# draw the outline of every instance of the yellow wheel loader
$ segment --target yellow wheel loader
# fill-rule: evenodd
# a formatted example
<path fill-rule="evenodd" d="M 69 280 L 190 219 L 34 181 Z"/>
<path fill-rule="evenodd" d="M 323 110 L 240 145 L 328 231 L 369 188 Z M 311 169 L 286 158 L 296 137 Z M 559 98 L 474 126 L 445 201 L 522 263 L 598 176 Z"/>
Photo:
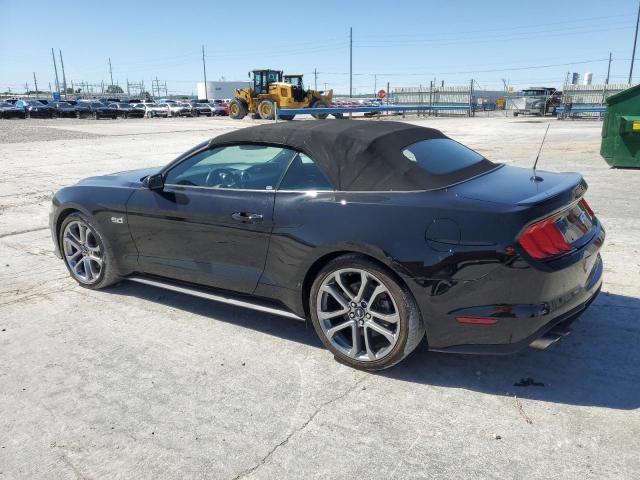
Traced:
<path fill-rule="evenodd" d="M 248 114 L 252 114 L 256 118 L 261 118 L 266 120 L 275 118 L 275 109 L 278 109 L 278 117 L 284 120 L 292 120 L 295 116 L 286 114 L 286 108 L 328 108 L 332 102 L 333 96 L 332 89 L 327 93 L 311 90 L 305 90 L 302 79 L 303 75 L 283 75 L 282 71 L 263 69 L 265 70 L 255 70 L 251 72 L 253 78 L 251 86 L 243 89 L 236 89 L 234 98 L 229 104 L 229 116 L 233 119 L 242 119 Z M 325 119 L 329 114 L 314 114 L 315 118 Z"/>

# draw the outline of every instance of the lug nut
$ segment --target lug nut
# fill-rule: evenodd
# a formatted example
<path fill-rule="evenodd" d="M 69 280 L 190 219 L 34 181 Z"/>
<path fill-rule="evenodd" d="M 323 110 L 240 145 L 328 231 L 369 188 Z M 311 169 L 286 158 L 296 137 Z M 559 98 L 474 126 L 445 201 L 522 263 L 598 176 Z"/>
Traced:
<path fill-rule="evenodd" d="M 351 312 L 350 314 L 349 312 L 349 316 L 350 318 L 354 318 L 355 316 L 354 312 Z"/>
<path fill-rule="evenodd" d="M 361 307 L 364 308 L 367 306 L 366 302 L 362 301 L 364 302 L 361 302 Z"/>
<path fill-rule="evenodd" d="M 367 319 L 371 319 L 371 314 L 369 313 L 367 313 L 366 316 Z"/>
<path fill-rule="evenodd" d="M 357 304 L 355 302 L 351 302 L 351 307 L 355 307 L 353 308 L 357 307 Z"/>

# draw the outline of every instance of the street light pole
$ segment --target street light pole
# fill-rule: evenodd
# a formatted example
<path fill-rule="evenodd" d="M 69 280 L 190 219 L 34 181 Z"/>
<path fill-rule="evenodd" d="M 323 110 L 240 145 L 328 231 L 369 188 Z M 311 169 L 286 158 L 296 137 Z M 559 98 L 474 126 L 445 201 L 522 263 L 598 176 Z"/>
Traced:
<path fill-rule="evenodd" d="M 640 2 L 639 0 L 638 9 L 634 39 L 630 68 L 628 83 L 630 84 L 632 82 L 632 78 L 634 63 L 636 48 L 638 32 L 638 27 L 640 20 Z"/>
<path fill-rule="evenodd" d="M 204 45 L 202 45 L 202 56 L 203 66 L 204 80 L 205 100 L 209 101 L 208 100 L 207 82 L 206 71 L 206 67 L 205 54 Z"/>
<path fill-rule="evenodd" d="M 58 92 L 60 91 L 59 86 L 58 74 L 57 69 L 56 61 L 53 47 L 51 50 L 53 60 L 54 68 L 56 83 L 56 89 Z"/>
<path fill-rule="evenodd" d="M 350 64 L 349 69 L 349 86 L 350 98 L 353 97 L 353 86 L 352 79 L 353 73 L 352 69 L 353 65 L 352 58 L 353 39 L 352 34 L 352 27 L 350 27 L 350 41 L 349 60 Z"/>

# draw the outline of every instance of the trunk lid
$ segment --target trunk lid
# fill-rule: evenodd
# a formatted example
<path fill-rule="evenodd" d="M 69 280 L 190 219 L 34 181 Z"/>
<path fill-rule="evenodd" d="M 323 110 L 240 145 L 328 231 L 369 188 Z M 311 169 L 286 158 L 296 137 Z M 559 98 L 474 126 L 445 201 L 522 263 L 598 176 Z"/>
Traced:
<path fill-rule="evenodd" d="M 533 170 L 505 165 L 486 174 L 456 186 L 456 192 L 460 197 L 475 200 L 512 205 L 531 206 L 550 201 L 559 196 L 568 197 L 572 200 L 579 198 L 583 194 L 587 187 L 581 175 L 577 173 L 556 173 L 541 171 L 536 172 L 537 177 L 542 181 L 532 181 Z"/>

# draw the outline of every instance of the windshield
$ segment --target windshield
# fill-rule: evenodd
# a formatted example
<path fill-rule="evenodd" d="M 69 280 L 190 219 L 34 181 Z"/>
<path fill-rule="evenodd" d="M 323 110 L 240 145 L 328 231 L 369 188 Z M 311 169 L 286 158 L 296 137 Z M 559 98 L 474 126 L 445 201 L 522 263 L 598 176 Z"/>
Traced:
<path fill-rule="evenodd" d="M 522 91 L 523 96 L 543 96 L 545 95 L 545 91 L 543 90 L 523 90 L 523 93 Z"/>
<path fill-rule="evenodd" d="M 92 101 L 91 106 L 96 107 L 104 107 L 105 105 L 99 102 L 93 102 Z"/>
<path fill-rule="evenodd" d="M 25 102 L 28 103 L 26 104 L 33 106 L 42 106 L 45 104 L 43 104 L 39 101 L 34 100 L 30 100 Z"/>
<path fill-rule="evenodd" d="M 4 108 L 8 107 L 12 107 L 14 106 L 9 103 L 5 102 L 0 102 L 0 107 L 4 107 Z"/>
<path fill-rule="evenodd" d="M 402 150 L 403 155 L 410 160 L 417 163 L 421 168 L 431 174 L 438 175 L 448 174 L 465 168 L 471 166 L 484 160 L 484 157 L 472 150 L 453 140 L 446 138 L 425 140 L 413 144 L 407 147 Z"/>
<path fill-rule="evenodd" d="M 64 102 L 60 102 L 56 104 L 60 107 L 68 107 L 72 106 L 68 103 Z"/>

